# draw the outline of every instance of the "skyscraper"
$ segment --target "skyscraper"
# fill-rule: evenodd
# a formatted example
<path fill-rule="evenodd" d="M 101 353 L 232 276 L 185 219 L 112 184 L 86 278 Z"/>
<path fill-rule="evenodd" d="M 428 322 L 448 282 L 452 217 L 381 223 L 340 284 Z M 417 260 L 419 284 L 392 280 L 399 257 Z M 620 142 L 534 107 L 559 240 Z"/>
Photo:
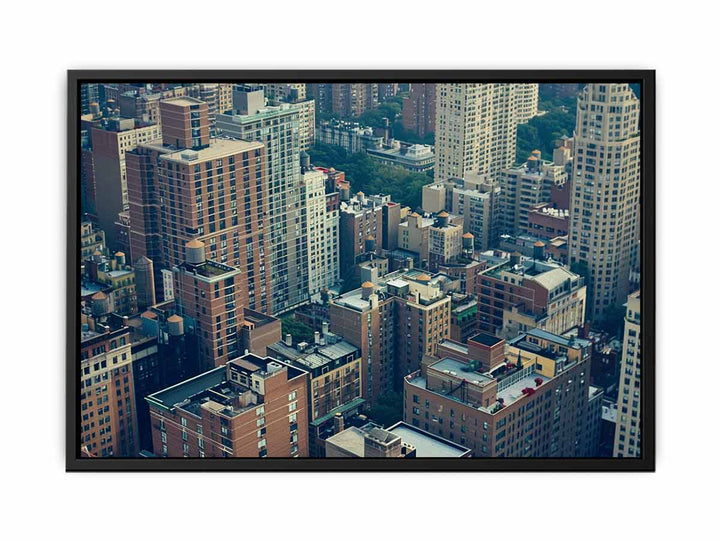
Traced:
<path fill-rule="evenodd" d="M 639 120 L 640 103 L 628 84 L 598 84 L 588 84 L 578 97 L 573 159 L 572 192 L 570 210 L 569 256 L 571 265 L 577 265 L 577 271 L 586 276 L 588 285 L 588 315 L 590 319 L 600 317 L 608 308 L 615 307 L 624 301 L 629 291 L 629 279 L 633 255 L 639 240 L 640 149 Z"/>
<path fill-rule="evenodd" d="M 640 425 L 641 424 L 640 395 L 641 382 L 640 378 L 641 364 L 641 301 L 640 290 L 628 295 L 626 310 L 623 345 L 617 405 L 617 419 L 613 457 L 641 457 Z"/>
<path fill-rule="evenodd" d="M 436 113 L 435 106 L 435 100 L 436 84 L 432 83 L 421 83 L 412 85 L 409 97 L 403 98 L 402 115 L 402 123 L 404 128 L 415 132 L 418 136 L 422 137 L 435 131 L 435 117 Z"/>
<path fill-rule="evenodd" d="M 515 158 L 517 125 L 519 121 L 518 110 L 518 94 L 526 92 L 525 86 L 538 86 L 506 83 L 444 83 L 436 85 L 436 168 L 435 177 L 436 181 L 446 180 L 451 177 L 464 178 L 467 173 L 476 173 L 493 181 L 502 169 L 512 165 Z"/>

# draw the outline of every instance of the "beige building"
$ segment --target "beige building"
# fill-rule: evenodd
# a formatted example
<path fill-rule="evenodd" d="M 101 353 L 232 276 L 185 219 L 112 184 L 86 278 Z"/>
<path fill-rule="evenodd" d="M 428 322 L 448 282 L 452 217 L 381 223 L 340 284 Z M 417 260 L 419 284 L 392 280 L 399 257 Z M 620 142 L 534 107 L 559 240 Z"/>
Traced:
<path fill-rule="evenodd" d="M 463 221 L 463 231 L 473 235 L 475 248 L 483 251 L 491 248 L 495 243 L 499 230 L 498 223 L 499 217 L 500 187 L 496 184 L 479 175 L 468 173 L 464 179 L 451 178 L 446 181 L 433 183 L 423 187 L 423 209 L 429 212 L 439 211 L 444 209 L 454 215 L 461 216 Z"/>
<path fill-rule="evenodd" d="M 640 144 L 639 125 L 640 103 L 628 84 L 587 84 L 578 97 L 576 127 L 573 144 L 573 183 L 570 207 L 569 258 L 571 264 L 578 266 L 588 279 L 589 304 L 588 315 L 591 320 L 601 317 L 608 308 L 619 306 L 625 299 L 629 291 L 633 257 L 638 251 L 640 223 Z"/>
<path fill-rule="evenodd" d="M 450 215 L 444 211 L 439 213 L 428 231 L 429 268 L 432 272 L 437 271 L 438 267 L 460 256 L 462 249 L 462 241 L 463 229 L 462 225 L 450 223 Z"/>
<path fill-rule="evenodd" d="M 426 218 L 413 211 L 406 219 L 398 225 L 398 243 L 400 248 L 405 250 L 414 252 L 419 254 L 421 263 L 429 260 L 429 230 L 434 221 L 432 218 Z"/>
<path fill-rule="evenodd" d="M 613 457 L 641 457 L 641 440 L 640 436 L 641 414 L 640 400 L 641 396 L 641 301 L 640 290 L 628 295 L 626 310 L 620 379 L 617 407 L 617 418 Z"/>
<path fill-rule="evenodd" d="M 538 115 L 539 84 L 516 84 L 517 100 L 517 120 L 518 124 L 527 123 L 529 120 Z"/>
<path fill-rule="evenodd" d="M 451 178 L 464 178 L 467 173 L 478 173 L 493 181 L 502 169 L 511 166 L 515 161 L 517 125 L 519 121 L 518 110 L 518 93 L 524 93 L 524 86 L 538 86 L 507 83 L 444 83 L 436 85 L 436 139 L 435 143 L 436 159 L 435 180 L 442 181 Z"/>
<path fill-rule="evenodd" d="M 500 226 L 503 234 L 515 235 L 529 231 L 528 215 L 532 208 L 538 204 L 550 201 L 552 186 L 564 186 L 567 180 L 567 174 L 562 166 L 543 160 L 539 150 L 534 150 L 525 163 L 517 167 L 503 169 L 499 177 L 500 193 Z"/>

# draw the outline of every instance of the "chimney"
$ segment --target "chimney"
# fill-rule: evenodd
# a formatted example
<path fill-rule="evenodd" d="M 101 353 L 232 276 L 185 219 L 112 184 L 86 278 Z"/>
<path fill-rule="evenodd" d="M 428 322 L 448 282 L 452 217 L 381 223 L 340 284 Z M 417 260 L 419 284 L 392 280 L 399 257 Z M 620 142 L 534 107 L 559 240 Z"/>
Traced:
<path fill-rule="evenodd" d="M 327 335 L 329 332 L 329 324 L 327 321 L 323 321 L 322 324 L 322 332 L 323 336 Z"/>
<path fill-rule="evenodd" d="M 314 333 L 314 341 L 315 345 L 320 345 L 320 332 L 316 331 Z"/>
<path fill-rule="evenodd" d="M 344 419 L 341 413 L 336 413 L 334 417 L 333 418 L 333 423 L 334 433 L 336 434 L 342 432 L 344 429 Z"/>
<path fill-rule="evenodd" d="M 286 332 L 284 341 L 285 345 L 286 345 L 290 347 L 292 346 L 292 335 L 289 333 L 287 333 Z"/>

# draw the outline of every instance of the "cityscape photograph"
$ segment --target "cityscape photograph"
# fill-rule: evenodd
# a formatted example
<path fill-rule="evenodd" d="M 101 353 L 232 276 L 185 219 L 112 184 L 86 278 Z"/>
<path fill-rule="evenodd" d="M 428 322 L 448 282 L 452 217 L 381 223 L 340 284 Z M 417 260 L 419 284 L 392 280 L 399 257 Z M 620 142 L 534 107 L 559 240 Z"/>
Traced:
<path fill-rule="evenodd" d="M 79 194 L 78 266 L 77 454 L 81 459 L 246 458 L 589 458 L 642 459 L 643 454 L 641 394 L 641 176 L 641 84 L 633 82 L 394 82 L 107 82 L 79 84 L 78 190 Z"/>

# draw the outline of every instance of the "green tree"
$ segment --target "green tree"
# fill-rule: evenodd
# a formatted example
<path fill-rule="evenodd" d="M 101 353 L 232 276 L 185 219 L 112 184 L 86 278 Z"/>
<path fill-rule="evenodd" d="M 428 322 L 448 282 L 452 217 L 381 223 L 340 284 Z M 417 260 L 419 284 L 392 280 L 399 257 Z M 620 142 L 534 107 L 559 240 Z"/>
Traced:
<path fill-rule="evenodd" d="M 376 404 L 369 413 L 370 419 L 384 427 L 388 427 L 403 419 L 403 397 L 401 393 L 390 391 L 380 396 Z"/>

